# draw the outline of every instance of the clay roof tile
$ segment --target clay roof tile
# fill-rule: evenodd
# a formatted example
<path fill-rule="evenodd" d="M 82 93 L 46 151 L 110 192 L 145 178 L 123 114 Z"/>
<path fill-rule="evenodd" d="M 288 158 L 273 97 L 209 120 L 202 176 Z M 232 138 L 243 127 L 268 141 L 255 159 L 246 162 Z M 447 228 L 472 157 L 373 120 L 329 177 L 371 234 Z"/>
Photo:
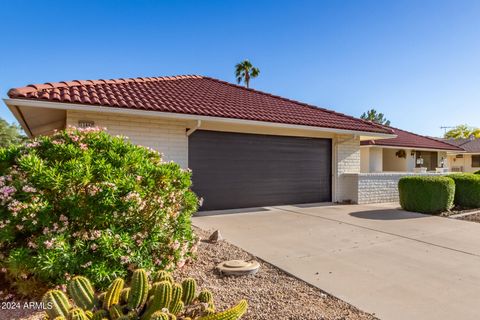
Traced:
<path fill-rule="evenodd" d="M 362 141 L 361 144 L 365 145 L 386 146 L 403 148 L 420 149 L 447 150 L 456 151 L 463 151 L 457 147 L 442 141 L 430 137 L 424 136 L 403 130 L 396 128 L 390 127 L 398 137 L 387 139 L 366 141 Z"/>
<path fill-rule="evenodd" d="M 26 87 L 11 89 L 8 93 L 9 98 L 26 99 L 39 99 L 57 102 L 62 101 L 85 104 L 134 109 L 181 113 L 227 118 L 235 118 L 249 120 L 322 127 L 380 133 L 393 133 L 392 129 L 329 110 L 304 103 L 236 85 L 208 77 L 196 75 L 185 75 L 170 77 L 152 77 L 88 80 L 78 80 L 32 85 Z"/>

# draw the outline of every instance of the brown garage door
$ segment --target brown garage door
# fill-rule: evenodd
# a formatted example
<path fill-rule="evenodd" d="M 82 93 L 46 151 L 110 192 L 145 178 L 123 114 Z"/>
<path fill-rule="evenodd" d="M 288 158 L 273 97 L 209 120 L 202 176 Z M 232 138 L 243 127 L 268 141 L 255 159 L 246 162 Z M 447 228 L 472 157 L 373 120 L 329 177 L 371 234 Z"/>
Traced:
<path fill-rule="evenodd" d="M 318 202 L 331 201 L 331 139 L 323 139 L 219 132 L 198 130 L 189 137 L 189 166 L 193 172 L 193 190 L 204 199 L 202 210 L 210 210 Z"/>

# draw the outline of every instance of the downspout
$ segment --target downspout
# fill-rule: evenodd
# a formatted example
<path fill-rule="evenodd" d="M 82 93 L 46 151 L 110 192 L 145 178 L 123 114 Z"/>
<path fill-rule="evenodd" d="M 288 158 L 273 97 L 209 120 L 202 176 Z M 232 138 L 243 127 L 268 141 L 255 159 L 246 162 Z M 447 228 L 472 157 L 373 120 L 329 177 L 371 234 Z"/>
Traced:
<path fill-rule="evenodd" d="M 333 177 L 332 182 L 333 186 L 332 187 L 333 192 L 332 197 L 332 202 L 337 204 L 338 200 L 338 165 L 337 161 L 338 157 L 337 155 L 338 151 L 338 140 L 339 140 L 337 136 L 336 136 L 332 139 L 333 143 L 333 150 L 332 163 L 332 173 Z"/>
<path fill-rule="evenodd" d="M 194 132 L 200 128 L 202 122 L 200 121 L 202 120 L 197 120 L 196 126 L 193 128 L 188 129 L 186 133 L 187 137 L 194 133 Z"/>

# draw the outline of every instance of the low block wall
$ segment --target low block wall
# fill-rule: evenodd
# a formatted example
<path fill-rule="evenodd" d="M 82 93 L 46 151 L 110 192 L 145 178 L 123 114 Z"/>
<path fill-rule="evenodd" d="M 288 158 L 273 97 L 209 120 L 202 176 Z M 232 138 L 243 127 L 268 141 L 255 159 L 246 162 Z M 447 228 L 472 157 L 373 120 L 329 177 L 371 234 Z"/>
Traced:
<path fill-rule="evenodd" d="M 352 202 L 360 204 L 378 203 L 397 202 L 399 201 L 398 183 L 399 179 L 405 176 L 428 176 L 445 175 L 442 173 L 347 173 L 343 175 L 342 179 L 349 184 L 349 197 Z"/>

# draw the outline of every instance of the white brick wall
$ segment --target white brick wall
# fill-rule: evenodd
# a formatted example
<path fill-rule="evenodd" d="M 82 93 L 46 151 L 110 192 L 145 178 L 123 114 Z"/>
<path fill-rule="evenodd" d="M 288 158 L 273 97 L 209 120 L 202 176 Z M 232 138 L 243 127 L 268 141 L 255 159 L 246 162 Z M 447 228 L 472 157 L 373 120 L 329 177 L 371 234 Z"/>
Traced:
<path fill-rule="evenodd" d="M 352 135 L 338 135 L 334 141 L 334 148 L 333 152 L 336 153 L 337 169 L 337 179 L 335 188 L 336 194 L 336 200 L 340 202 L 347 201 L 356 201 L 356 186 L 355 182 L 351 176 L 344 174 L 351 173 L 360 173 L 360 143 L 359 138 Z"/>
<path fill-rule="evenodd" d="M 83 112 L 68 110 L 67 115 L 67 125 L 74 126 L 78 126 L 78 120 L 95 121 L 95 126 L 107 128 L 108 132 L 113 135 L 123 135 L 128 137 L 133 143 L 149 147 L 162 152 L 166 161 L 173 160 L 185 168 L 188 166 L 188 138 L 186 135 L 187 124 L 185 122 L 169 120 L 164 120 L 152 118 L 101 113 Z"/>
<path fill-rule="evenodd" d="M 401 177 L 412 175 L 422 175 L 426 176 L 437 175 L 441 175 L 443 174 L 431 173 L 421 173 L 423 174 L 415 173 L 360 173 L 358 174 L 345 174 L 344 177 L 352 183 L 351 187 L 349 189 L 349 195 L 352 199 L 352 201 L 361 204 L 376 203 L 399 202 L 398 182 Z"/>
<path fill-rule="evenodd" d="M 352 135 L 340 135 L 336 137 L 337 159 L 338 164 L 337 167 L 339 174 L 348 173 L 356 173 L 360 172 L 360 143 L 359 138 Z"/>

